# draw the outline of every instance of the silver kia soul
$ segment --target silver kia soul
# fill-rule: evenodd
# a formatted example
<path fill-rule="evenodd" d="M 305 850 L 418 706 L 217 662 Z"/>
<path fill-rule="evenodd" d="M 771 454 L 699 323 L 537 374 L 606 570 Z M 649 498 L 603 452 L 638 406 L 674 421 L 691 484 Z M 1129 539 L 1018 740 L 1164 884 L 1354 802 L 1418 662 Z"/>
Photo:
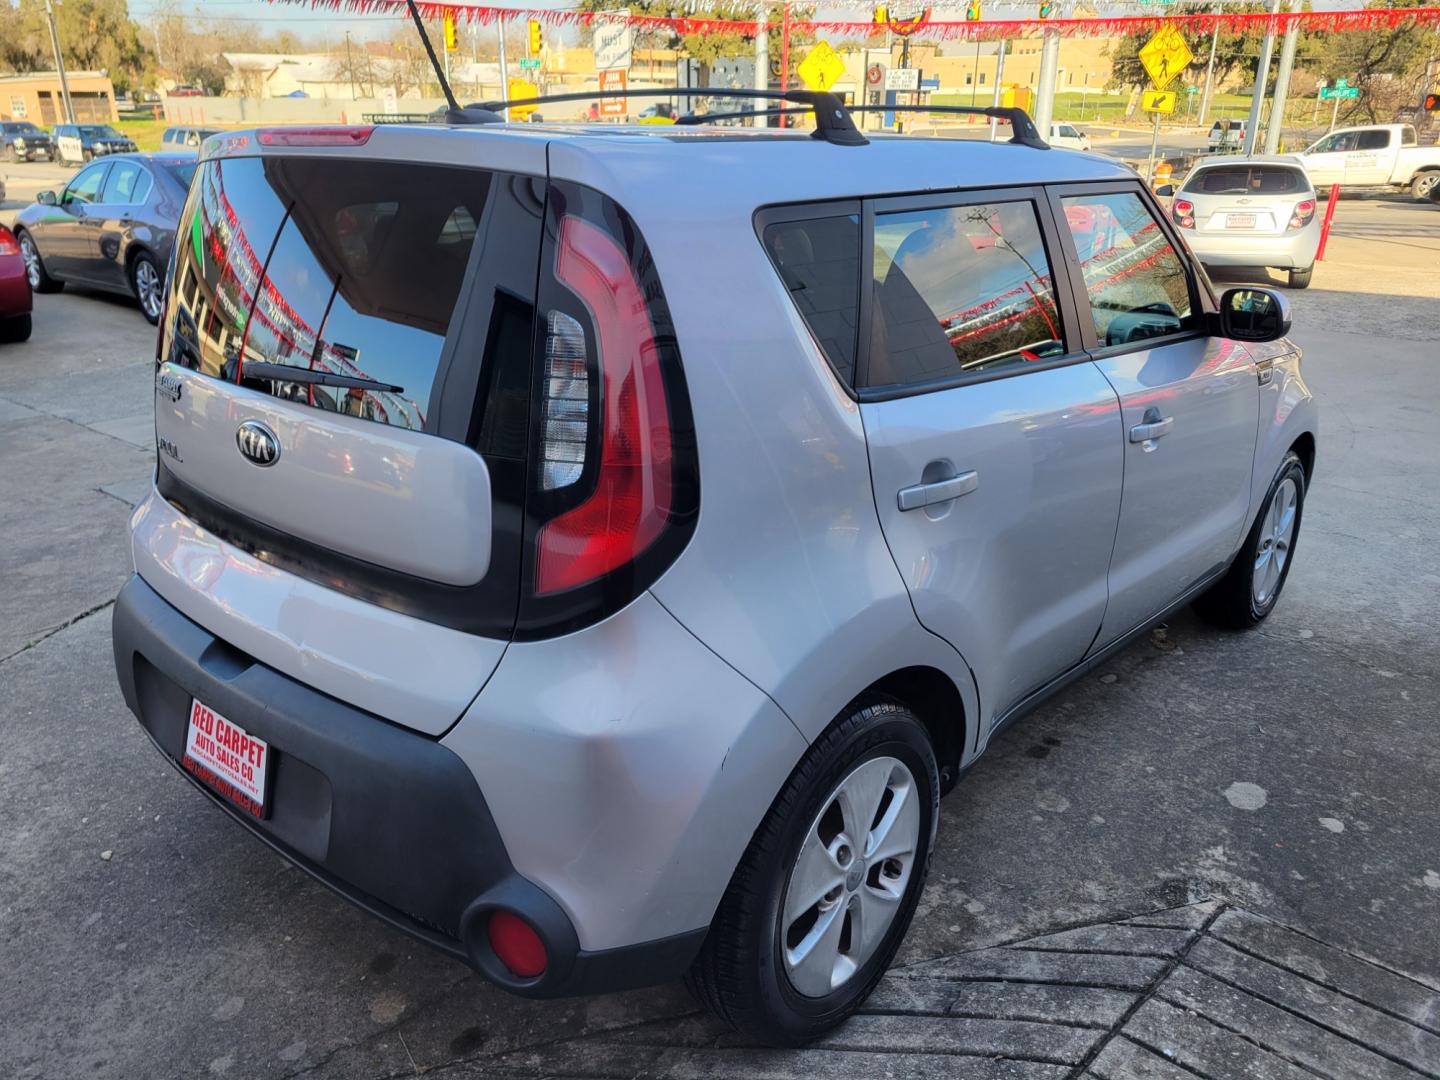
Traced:
<path fill-rule="evenodd" d="M 867 997 L 895 953 L 925 884 L 941 798 L 1002 728 L 1185 603 L 1222 627 L 1252 627 L 1270 614 L 1289 570 L 1316 454 L 1316 417 L 1282 296 L 1251 287 L 1216 293 L 1134 173 L 1094 156 L 1048 152 L 1036 138 L 993 144 L 830 131 L 481 125 L 257 131 L 208 142 L 182 220 L 158 352 L 155 488 L 132 517 L 134 570 L 114 609 L 114 653 L 125 698 L 160 751 L 250 832 L 350 900 L 524 996 L 583 994 L 685 977 L 705 1004 L 756 1039 L 796 1045 L 839 1023 Z"/>

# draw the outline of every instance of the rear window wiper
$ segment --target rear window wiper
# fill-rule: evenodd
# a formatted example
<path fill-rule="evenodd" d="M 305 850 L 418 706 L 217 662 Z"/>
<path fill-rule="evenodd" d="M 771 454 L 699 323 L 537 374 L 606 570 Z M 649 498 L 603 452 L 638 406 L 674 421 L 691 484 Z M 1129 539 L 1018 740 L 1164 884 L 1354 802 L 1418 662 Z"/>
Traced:
<path fill-rule="evenodd" d="M 316 369 L 261 362 L 251 362 L 244 365 L 241 377 L 346 388 L 353 388 L 380 392 L 403 393 L 404 387 L 362 377 L 339 374 Z"/>

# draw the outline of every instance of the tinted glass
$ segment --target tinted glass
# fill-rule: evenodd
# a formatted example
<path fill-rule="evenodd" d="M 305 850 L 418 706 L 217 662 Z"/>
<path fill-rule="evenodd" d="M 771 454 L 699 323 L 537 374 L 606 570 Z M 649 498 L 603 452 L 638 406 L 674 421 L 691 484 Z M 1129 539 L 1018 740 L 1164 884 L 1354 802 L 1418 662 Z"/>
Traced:
<path fill-rule="evenodd" d="M 190 194 L 197 211 L 177 267 L 177 336 L 183 336 L 185 319 L 192 321 L 201 370 L 318 407 L 418 430 L 425 429 L 433 380 L 489 191 L 490 174 L 475 170 L 418 167 L 410 164 L 298 158 L 250 159 L 208 162 Z M 386 388 L 347 388 L 251 377 L 243 367 L 262 361 L 376 381 Z"/>
<path fill-rule="evenodd" d="M 1052 276 L 1034 205 L 1028 201 L 984 204 L 877 215 L 875 224 L 871 347 L 867 383 L 873 386 L 916 383 L 1051 358 L 1065 353 L 1060 315 L 1054 297 Z"/>
<path fill-rule="evenodd" d="M 1118 345 L 1181 332 L 1194 326 L 1186 267 L 1137 193 L 1115 193 L 1101 195 L 1064 197 L 1063 202 L 1066 221 L 1077 248 L 1097 334 L 1103 345 Z"/>
<path fill-rule="evenodd" d="M 1282 166 L 1225 166 L 1198 170 L 1186 180 L 1182 190 L 1188 193 L 1237 195 L 1252 194 L 1284 194 L 1308 192 L 1310 187 L 1307 177 L 1300 170 Z"/>
<path fill-rule="evenodd" d="M 834 367 L 848 384 L 854 377 L 860 281 L 861 228 L 859 215 L 846 215 L 801 221 L 775 223 L 764 229 L 764 244 L 781 278 L 809 328 Z"/>
<path fill-rule="evenodd" d="M 1365 130 L 1357 133 L 1356 150 L 1368 150 L 1385 149 L 1390 145 L 1390 131 L 1383 129 L 1378 130 Z"/>
<path fill-rule="evenodd" d="M 148 175 L 135 163 L 128 161 L 118 161 L 113 164 L 104 186 L 101 201 L 107 204 L 132 204 L 141 202 L 148 193 L 150 182 Z"/>
<path fill-rule="evenodd" d="M 92 203 L 97 202 L 108 164 L 100 163 L 83 170 L 67 188 L 62 199 L 63 203 Z"/>
<path fill-rule="evenodd" d="M 198 163 L 194 161 L 186 161 L 182 162 L 165 162 L 161 164 L 161 168 L 178 182 L 183 189 L 188 189 L 198 168 Z"/>
<path fill-rule="evenodd" d="M 1417 135 L 1415 129 L 1410 127 L 1404 127 L 1401 132 L 1401 139 L 1400 141 L 1402 146 L 1412 146 L 1417 145 Z"/>

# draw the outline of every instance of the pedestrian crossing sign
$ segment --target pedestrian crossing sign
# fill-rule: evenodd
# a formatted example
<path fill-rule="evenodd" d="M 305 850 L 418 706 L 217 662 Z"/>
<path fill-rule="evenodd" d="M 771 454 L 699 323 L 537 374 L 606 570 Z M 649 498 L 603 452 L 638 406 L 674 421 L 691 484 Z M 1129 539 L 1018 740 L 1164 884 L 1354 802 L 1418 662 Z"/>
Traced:
<path fill-rule="evenodd" d="M 1184 38 L 1172 23 L 1165 23 L 1138 52 L 1138 57 L 1157 90 L 1164 90 L 1193 60 L 1194 56 Z"/>

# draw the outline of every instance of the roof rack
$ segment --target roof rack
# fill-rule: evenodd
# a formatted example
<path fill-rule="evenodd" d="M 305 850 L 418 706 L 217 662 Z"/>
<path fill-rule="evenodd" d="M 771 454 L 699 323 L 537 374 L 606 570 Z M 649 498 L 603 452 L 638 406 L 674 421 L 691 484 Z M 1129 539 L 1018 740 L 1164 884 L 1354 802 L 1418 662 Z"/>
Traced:
<path fill-rule="evenodd" d="M 920 112 L 954 114 L 982 115 L 1011 124 L 1013 134 L 1009 142 L 1038 149 L 1052 149 L 1042 137 L 1032 119 L 1024 109 L 1016 107 L 978 106 L 880 104 L 848 106 L 851 112 Z"/>

